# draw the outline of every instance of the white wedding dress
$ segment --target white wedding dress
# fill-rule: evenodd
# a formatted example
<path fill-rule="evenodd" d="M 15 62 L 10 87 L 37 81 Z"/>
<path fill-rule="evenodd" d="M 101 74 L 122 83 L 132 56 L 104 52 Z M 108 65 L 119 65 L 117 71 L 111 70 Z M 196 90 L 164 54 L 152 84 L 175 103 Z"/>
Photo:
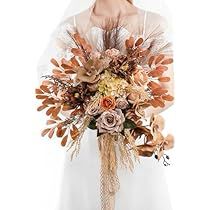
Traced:
<path fill-rule="evenodd" d="M 59 203 L 56 210 L 100 210 L 100 161 L 99 150 L 97 140 L 96 131 L 94 130 L 87 129 L 81 141 L 81 149 L 78 157 L 71 161 L 69 152 L 67 152 L 64 166 L 63 177 L 59 201 Z M 140 163 L 136 163 L 134 171 L 132 172 L 119 168 L 118 172 L 120 183 L 120 189 L 116 196 L 115 210 L 171 210 L 170 201 L 166 181 L 164 174 L 164 167 L 162 161 L 158 162 L 155 158 L 144 158 L 140 158 Z M 156 14 L 144 12 L 140 18 L 139 16 L 139 28 L 138 33 L 130 32 L 125 28 L 121 28 L 120 35 L 123 45 L 126 38 L 127 38 L 131 35 L 136 36 L 140 35 L 146 39 L 148 44 L 154 41 L 154 37 L 158 47 L 162 47 L 157 44 L 163 43 L 164 39 L 163 34 L 159 32 L 163 30 L 162 19 Z M 58 40 L 60 47 L 62 44 L 62 50 L 42 58 L 44 60 L 39 67 L 39 76 L 44 75 L 50 70 L 45 67 L 46 61 L 56 54 L 57 57 L 70 57 L 68 50 L 64 47 L 72 44 L 66 30 L 74 30 L 77 19 L 75 18 L 71 18 L 63 23 L 56 32 L 56 39 Z M 95 49 L 100 48 L 102 40 L 103 29 L 93 25 L 89 29 L 84 35 Z M 48 47 L 52 48 L 51 43 Z M 154 36 L 150 36 L 152 32 Z M 154 27 L 156 31 L 153 31 Z"/>

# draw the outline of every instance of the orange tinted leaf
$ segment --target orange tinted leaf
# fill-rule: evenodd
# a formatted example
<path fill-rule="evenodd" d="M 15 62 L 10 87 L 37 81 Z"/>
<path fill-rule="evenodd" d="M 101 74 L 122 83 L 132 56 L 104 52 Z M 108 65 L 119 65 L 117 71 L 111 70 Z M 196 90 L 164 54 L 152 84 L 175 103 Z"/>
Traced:
<path fill-rule="evenodd" d="M 143 38 L 140 38 L 136 41 L 135 46 L 140 46 L 143 42 Z"/>
<path fill-rule="evenodd" d="M 44 94 L 42 90 L 38 89 L 35 89 L 35 93 L 38 94 Z"/>
<path fill-rule="evenodd" d="M 57 69 L 53 69 L 52 73 L 53 71 L 53 74 L 61 74 L 62 72 L 62 71 Z"/>
<path fill-rule="evenodd" d="M 59 67 L 59 65 L 57 61 L 53 58 L 52 60 L 51 58 L 51 62 L 54 66 Z"/>
<path fill-rule="evenodd" d="M 67 135 L 62 139 L 61 144 L 64 148 L 65 147 L 68 139 L 68 135 Z"/>
<path fill-rule="evenodd" d="M 157 83 L 152 81 L 148 83 L 148 87 L 149 87 L 153 90 L 158 88 L 162 88 L 160 87 L 162 86 Z"/>
<path fill-rule="evenodd" d="M 167 93 L 168 91 L 168 90 L 161 88 L 157 88 L 153 90 L 152 93 L 154 95 L 162 95 Z"/>
<path fill-rule="evenodd" d="M 156 58 L 155 63 L 156 64 L 160 63 L 165 57 L 162 53 L 161 55 L 160 55 Z"/>
<path fill-rule="evenodd" d="M 153 99 L 148 102 L 155 108 L 157 108 L 159 106 L 157 102 L 155 102 L 157 101 Z"/>
<path fill-rule="evenodd" d="M 38 107 L 37 110 L 37 111 L 41 111 L 48 107 L 47 105 L 42 105 Z"/>
<path fill-rule="evenodd" d="M 71 107 L 68 105 L 63 105 L 62 110 L 65 111 L 71 110 Z"/>
<path fill-rule="evenodd" d="M 43 137 L 52 129 L 48 128 L 46 129 L 44 129 L 41 133 L 42 138 Z"/>
<path fill-rule="evenodd" d="M 81 45 L 84 43 L 84 39 L 82 39 L 79 33 L 76 33 L 73 35 L 77 43 Z"/>
<path fill-rule="evenodd" d="M 158 71 L 163 71 L 163 72 L 168 70 L 168 67 L 166 66 L 159 66 L 155 69 Z"/>
<path fill-rule="evenodd" d="M 86 51 L 90 53 L 92 50 L 92 46 L 88 44 L 84 45 L 86 46 L 83 46 Z"/>
<path fill-rule="evenodd" d="M 161 82 L 169 82 L 170 81 L 170 77 L 160 77 L 158 80 Z"/>
<path fill-rule="evenodd" d="M 165 106 L 164 102 L 161 100 L 157 98 L 155 99 L 156 103 L 156 105 L 157 103 L 159 107 L 164 108 Z"/>
<path fill-rule="evenodd" d="M 76 56 L 83 56 L 83 53 L 81 49 L 73 48 L 72 48 L 71 52 Z"/>
<path fill-rule="evenodd" d="M 46 105 L 50 104 L 53 105 L 55 104 L 55 102 L 52 98 L 48 98 L 46 99 L 42 102 L 42 103 Z"/>
<path fill-rule="evenodd" d="M 63 134 L 62 129 L 63 128 L 58 128 L 56 134 L 57 137 L 62 137 L 62 132 Z"/>
<path fill-rule="evenodd" d="M 72 56 L 71 61 L 74 66 L 80 66 L 76 58 L 74 57 L 73 58 Z"/>
<path fill-rule="evenodd" d="M 174 99 L 174 97 L 170 95 L 165 95 L 161 97 L 163 98 L 162 99 L 166 100 L 167 101 L 173 101 Z"/>
<path fill-rule="evenodd" d="M 151 66 L 153 63 L 155 59 L 155 56 L 151 56 L 148 62 L 148 64 L 151 68 Z"/>
<path fill-rule="evenodd" d="M 173 59 L 171 58 L 164 60 L 161 64 L 165 65 L 169 65 L 169 64 L 173 63 Z"/>
<path fill-rule="evenodd" d="M 55 108 L 56 107 L 51 107 L 47 110 L 46 114 L 47 116 L 51 115 L 53 111 Z"/>
<path fill-rule="evenodd" d="M 70 129 L 71 138 L 74 140 L 76 140 L 79 135 L 79 131 L 75 125 L 74 124 L 71 130 Z"/>
<path fill-rule="evenodd" d="M 45 95 L 44 95 L 36 95 L 36 98 L 39 99 L 45 99 L 49 97 Z"/>
<path fill-rule="evenodd" d="M 164 71 L 158 70 L 154 70 L 150 72 L 149 72 L 148 76 L 154 77 L 158 77 L 162 76 L 162 75 Z"/>
<path fill-rule="evenodd" d="M 60 106 L 56 108 L 52 111 L 52 116 L 54 117 L 58 117 L 57 116 L 59 113 L 61 109 L 61 106 Z"/>
<path fill-rule="evenodd" d="M 55 124 L 57 122 L 53 120 L 48 120 L 47 123 L 47 125 Z"/>
<path fill-rule="evenodd" d="M 133 48 L 134 44 L 134 39 L 135 38 L 131 37 L 127 40 L 126 39 L 125 45 L 126 43 L 126 48 Z"/>
<path fill-rule="evenodd" d="M 40 89 L 47 93 L 50 93 L 50 91 L 47 86 L 43 85 L 42 86 L 41 84 Z"/>
<path fill-rule="evenodd" d="M 57 137 L 61 137 L 65 134 L 66 130 L 66 128 L 63 129 L 59 127 L 60 128 L 58 128 L 56 133 Z"/>

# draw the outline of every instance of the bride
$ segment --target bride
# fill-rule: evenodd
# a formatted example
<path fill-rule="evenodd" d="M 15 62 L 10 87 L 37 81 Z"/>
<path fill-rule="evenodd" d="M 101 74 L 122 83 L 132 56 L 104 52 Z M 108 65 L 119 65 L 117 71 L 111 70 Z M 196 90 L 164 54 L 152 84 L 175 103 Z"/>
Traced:
<path fill-rule="evenodd" d="M 140 0 L 135 3 L 131 0 L 98 0 L 94 1 L 88 0 L 73 0 L 62 22 L 58 26 L 48 47 L 41 59 L 38 68 L 39 76 L 46 75 L 50 68 L 49 62 L 51 57 L 62 58 L 70 58 L 71 54 L 70 50 L 74 44 L 68 32 L 79 32 L 94 48 L 95 52 L 106 50 L 107 46 L 104 42 L 104 34 L 108 31 L 114 31 L 118 30 L 118 37 L 120 41 L 118 47 L 120 51 L 124 51 L 124 41 L 131 36 L 136 38 L 141 37 L 145 40 L 144 45 L 150 47 L 151 52 L 160 52 L 168 55 L 172 54 L 168 30 L 167 18 L 161 10 L 161 6 L 159 0 Z M 101 209 L 100 202 L 100 162 L 98 144 L 95 130 L 87 129 L 83 137 L 81 149 L 79 156 L 71 162 L 70 155 L 67 151 L 64 167 L 59 203 L 56 210 L 97 210 Z M 164 175 L 164 167 L 161 161 L 159 162 L 154 158 L 145 158 L 141 157 L 140 163 L 136 163 L 133 173 L 119 167 L 118 172 L 120 184 L 120 190 L 116 193 L 115 210 L 171 210 L 170 202 Z M 148 118 L 152 113 L 156 114 L 164 110 L 160 108 L 149 108 L 145 111 Z M 173 95 L 173 79 L 167 84 L 170 94 Z M 172 68 L 167 71 L 168 76 L 173 77 L 173 71 Z M 112 37 L 108 47 L 114 46 L 114 39 Z M 172 105 L 172 102 L 167 102 L 165 109 Z"/>

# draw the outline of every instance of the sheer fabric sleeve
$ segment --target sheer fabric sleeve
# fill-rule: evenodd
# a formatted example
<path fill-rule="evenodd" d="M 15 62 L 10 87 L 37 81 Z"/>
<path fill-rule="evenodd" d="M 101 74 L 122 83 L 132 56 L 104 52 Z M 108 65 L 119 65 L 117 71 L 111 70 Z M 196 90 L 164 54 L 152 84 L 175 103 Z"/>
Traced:
<path fill-rule="evenodd" d="M 38 80 L 40 81 L 42 77 L 42 76 L 51 74 L 52 69 L 52 65 L 50 61 L 53 58 L 59 61 L 59 60 L 63 58 L 67 58 L 71 56 L 70 48 L 74 45 L 73 41 L 69 35 L 68 36 L 68 31 L 72 33 L 76 30 L 74 24 L 73 18 L 69 18 L 69 19 L 61 23 L 56 29 L 51 36 L 50 40 L 44 52 L 40 58 L 40 59 L 37 66 L 37 72 Z"/>
<path fill-rule="evenodd" d="M 173 57 L 173 53 L 171 35 L 171 30 L 169 25 L 166 19 L 158 14 L 147 12 L 145 22 L 144 34 L 145 44 L 149 46 L 150 50 L 153 55 L 159 54 L 163 54 L 169 57 Z M 170 95 L 174 96 L 174 79 L 173 64 L 170 64 L 169 68 L 164 74 L 164 76 L 169 77 L 172 79 L 170 81 L 166 83 L 162 83 L 163 87 L 164 87 L 168 90 Z M 149 117 L 153 114 L 151 113 L 157 114 L 167 109 L 172 105 L 173 105 L 173 102 L 166 102 L 166 106 L 163 108 L 155 108 L 149 107 L 146 111 L 146 116 Z"/>

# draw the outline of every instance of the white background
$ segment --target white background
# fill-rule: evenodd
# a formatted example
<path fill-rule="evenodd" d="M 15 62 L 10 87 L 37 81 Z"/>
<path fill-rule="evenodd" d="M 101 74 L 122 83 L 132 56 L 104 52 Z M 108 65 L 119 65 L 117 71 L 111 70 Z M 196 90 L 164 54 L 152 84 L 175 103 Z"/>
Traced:
<path fill-rule="evenodd" d="M 1 0 L 0 5 L 0 87 L 1 94 L 0 116 L 0 210 L 53 210 L 58 198 L 65 150 L 60 147 L 58 141 L 51 142 L 40 137 L 39 133 L 44 124 L 41 113 L 36 112 L 37 103 L 34 97 L 34 88 L 38 85 L 37 80 L 36 67 L 38 60 L 48 41 L 51 33 L 62 16 L 64 10 L 68 4 L 68 0 L 51 1 L 47 0 L 9 0 L 5 1 Z M 176 99 L 175 105 L 164 113 L 167 123 L 167 130 L 175 134 L 176 140 L 176 147 L 170 154 L 173 165 L 166 169 L 168 184 L 174 210 L 210 210 L 209 198 L 210 178 L 209 164 L 210 158 L 209 150 L 210 146 L 209 129 L 210 107 L 209 97 L 210 87 L 210 45 L 209 41 L 210 37 L 209 25 L 210 15 L 210 6 L 207 0 L 194 1 L 186 0 L 167 1 L 173 15 L 175 61 L 175 77 L 176 85 L 175 89 Z"/>

